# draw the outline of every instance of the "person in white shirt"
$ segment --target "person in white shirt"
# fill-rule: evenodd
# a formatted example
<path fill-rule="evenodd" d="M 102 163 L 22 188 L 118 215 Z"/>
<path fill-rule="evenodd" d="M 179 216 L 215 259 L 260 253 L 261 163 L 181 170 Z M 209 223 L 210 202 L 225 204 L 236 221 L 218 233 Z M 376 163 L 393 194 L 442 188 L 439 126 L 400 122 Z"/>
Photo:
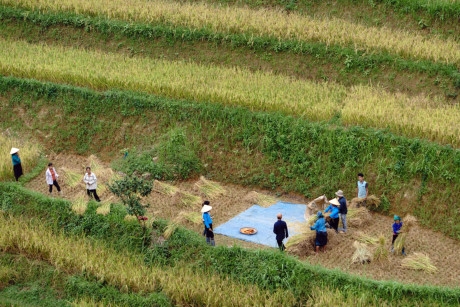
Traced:
<path fill-rule="evenodd" d="M 96 192 L 97 184 L 97 178 L 95 174 L 91 172 L 91 168 L 90 167 L 86 167 L 86 173 L 85 173 L 83 181 L 85 182 L 87 191 L 87 194 L 91 199 L 94 195 L 95 200 L 100 203 L 100 199 Z"/>
<path fill-rule="evenodd" d="M 61 196 L 61 189 L 57 181 L 57 179 L 59 176 L 54 168 L 52 163 L 49 163 L 47 168 L 45 178 L 46 176 L 46 181 L 49 187 L 49 192 L 51 196 L 52 192 L 53 185 L 56 186 L 58 192 Z"/>

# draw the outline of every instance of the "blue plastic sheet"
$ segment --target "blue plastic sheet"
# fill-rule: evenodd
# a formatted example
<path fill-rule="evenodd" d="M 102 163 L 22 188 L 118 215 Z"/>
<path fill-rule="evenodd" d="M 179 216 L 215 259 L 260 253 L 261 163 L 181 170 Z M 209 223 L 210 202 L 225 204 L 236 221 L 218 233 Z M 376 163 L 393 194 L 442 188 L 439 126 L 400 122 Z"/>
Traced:
<path fill-rule="evenodd" d="M 296 204 L 284 202 L 277 202 L 277 203 L 267 208 L 262 207 L 258 205 L 254 205 L 245 211 L 236 216 L 225 223 L 213 229 L 215 234 L 220 234 L 250 242 L 261 244 L 273 247 L 277 247 L 275 235 L 273 232 L 273 226 L 277 219 L 277 214 L 282 212 L 283 218 L 288 224 L 289 238 L 297 233 L 295 228 L 289 226 L 291 223 L 302 223 L 306 222 L 304 216 L 306 208 L 306 204 Z M 253 235 L 246 235 L 239 232 L 241 227 L 252 227 L 257 229 L 257 233 Z"/>

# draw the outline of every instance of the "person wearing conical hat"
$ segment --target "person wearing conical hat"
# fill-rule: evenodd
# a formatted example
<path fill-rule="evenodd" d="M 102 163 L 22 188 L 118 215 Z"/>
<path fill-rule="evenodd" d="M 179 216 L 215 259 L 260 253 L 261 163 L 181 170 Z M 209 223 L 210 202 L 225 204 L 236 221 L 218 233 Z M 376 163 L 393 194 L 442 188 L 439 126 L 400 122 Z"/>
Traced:
<path fill-rule="evenodd" d="M 10 152 L 10 154 L 12 158 L 13 170 L 16 181 L 18 181 L 19 177 L 23 175 L 23 171 L 21 161 L 19 155 L 19 149 L 13 147 Z"/>
<path fill-rule="evenodd" d="M 330 205 L 326 208 L 324 212 L 328 212 L 331 211 L 330 218 L 331 218 L 330 225 L 335 231 L 337 233 L 338 233 L 339 215 L 339 209 L 340 205 L 339 201 L 335 198 L 331 200 L 330 201 Z"/>
<path fill-rule="evenodd" d="M 208 204 L 203 204 L 201 211 L 202 213 L 203 220 L 205 227 L 205 231 L 206 241 L 208 245 L 215 246 L 214 236 L 212 223 L 213 223 L 210 213 L 209 213 L 213 207 L 209 205 L 209 201 Z"/>

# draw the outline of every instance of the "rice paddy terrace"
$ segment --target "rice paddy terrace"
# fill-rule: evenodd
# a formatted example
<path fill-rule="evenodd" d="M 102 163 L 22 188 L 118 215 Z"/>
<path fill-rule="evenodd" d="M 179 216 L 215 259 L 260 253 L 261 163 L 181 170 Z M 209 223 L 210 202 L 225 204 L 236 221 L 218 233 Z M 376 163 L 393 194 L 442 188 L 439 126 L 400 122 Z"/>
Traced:
<path fill-rule="evenodd" d="M 252 0 L 164 1 L 0 0 L 0 191 L 0 306 L 459 306 L 460 300 L 459 277 L 460 203 L 456 197 L 460 192 L 460 97 L 460 2 L 443 0 L 316 1 Z M 219 236 L 216 249 L 208 247 L 200 235 L 202 225 L 199 213 L 203 199 L 212 199 L 216 226 L 256 203 L 271 203 L 277 199 L 304 203 L 324 193 L 330 197 L 341 188 L 349 200 L 354 197 L 357 172 L 362 172 L 381 204 L 361 216 L 358 211 L 347 235 L 331 235 L 329 252 L 314 256 L 309 240 L 301 239 L 284 254 L 272 249 Z M 147 174 L 154 191 L 146 198 L 148 222 L 135 221 L 110 191 L 109 184 L 125 175 Z M 392 215 L 412 215 L 418 220 L 406 237 L 407 258 L 389 253 Z M 100 177 L 101 204 L 86 200 L 80 178 L 86 165 L 91 165 Z M 45 164 L 54 161 L 65 196 L 48 198 L 44 177 Z M 19 147 L 26 175 L 17 184 L 12 182 L 9 148 Z M 370 264 L 353 263 L 355 241 L 368 247 L 374 256 Z"/>

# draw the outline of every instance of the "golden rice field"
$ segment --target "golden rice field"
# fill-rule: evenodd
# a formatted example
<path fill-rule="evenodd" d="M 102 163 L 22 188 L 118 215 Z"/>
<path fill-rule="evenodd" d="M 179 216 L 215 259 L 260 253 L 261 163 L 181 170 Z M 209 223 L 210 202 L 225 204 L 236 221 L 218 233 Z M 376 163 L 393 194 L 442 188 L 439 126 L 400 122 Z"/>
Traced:
<path fill-rule="evenodd" d="M 218 306 L 293 306 L 295 302 L 293 294 L 287 290 L 279 290 L 275 293 L 269 293 L 251 285 L 244 285 L 213 275 L 205 275 L 194 272 L 190 269 L 180 266 L 169 268 L 158 268 L 142 265 L 143 259 L 141 255 L 116 252 L 95 241 L 88 241 L 83 238 L 68 238 L 61 234 L 56 235 L 41 225 L 29 224 L 27 220 L 19 218 L 11 219 L 0 214 L 0 250 L 8 252 L 19 252 L 24 255 L 40 258 L 50 263 L 58 269 L 73 273 L 84 272 L 95 276 L 99 281 L 104 282 L 124 290 L 145 293 L 154 292 L 159 288 L 178 304 L 190 305 L 194 301 L 195 305 Z"/>
<path fill-rule="evenodd" d="M 265 35 L 276 37 L 281 40 L 292 39 L 303 41 L 317 41 L 330 45 L 348 45 L 368 51 L 376 49 L 383 50 L 406 57 L 450 63 L 460 63 L 460 44 L 453 39 L 427 38 L 422 35 L 406 31 L 384 28 L 368 27 L 336 18 L 324 19 L 316 19 L 295 13 L 288 13 L 271 9 L 254 9 L 224 6 L 219 6 L 203 3 L 183 3 L 161 0 L 132 0 L 128 2 L 123 0 L 102 0 L 98 1 L 86 0 L 0 0 L 1 4 L 16 6 L 47 11 L 69 11 L 79 14 L 97 15 L 134 22 L 160 23 L 193 28 L 207 28 L 215 32 L 234 33 L 251 33 L 256 36 Z"/>
<path fill-rule="evenodd" d="M 366 86 L 357 86 L 350 88 L 327 82 L 319 83 L 294 79 L 289 77 L 262 72 L 254 72 L 241 68 L 226 68 L 181 61 L 169 61 L 157 59 L 129 57 L 118 54 L 113 54 L 62 47 L 29 44 L 22 41 L 12 41 L 0 39 L 0 74 L 89 87 L 98 90 L 108 90 L 114 88 L 144 92 L 179 99 L 187 99 L 195 101 L 209 101 L 227 105 L 248 107 L 253 110 L 278 111 L 314 120 L 329 120 L 338 113 L 342 114 L 343 122 L 352 125 L 360 125 L 381 128 L 388 128 L 404 135 L 422 137 L 456 146 L 460 145 L 458 119 L 460 115 L 460 107 L 456 105 L 449 105 L 443 98 L 409 97 L 403 94 L 391 94 L 382 89 Z"/>

